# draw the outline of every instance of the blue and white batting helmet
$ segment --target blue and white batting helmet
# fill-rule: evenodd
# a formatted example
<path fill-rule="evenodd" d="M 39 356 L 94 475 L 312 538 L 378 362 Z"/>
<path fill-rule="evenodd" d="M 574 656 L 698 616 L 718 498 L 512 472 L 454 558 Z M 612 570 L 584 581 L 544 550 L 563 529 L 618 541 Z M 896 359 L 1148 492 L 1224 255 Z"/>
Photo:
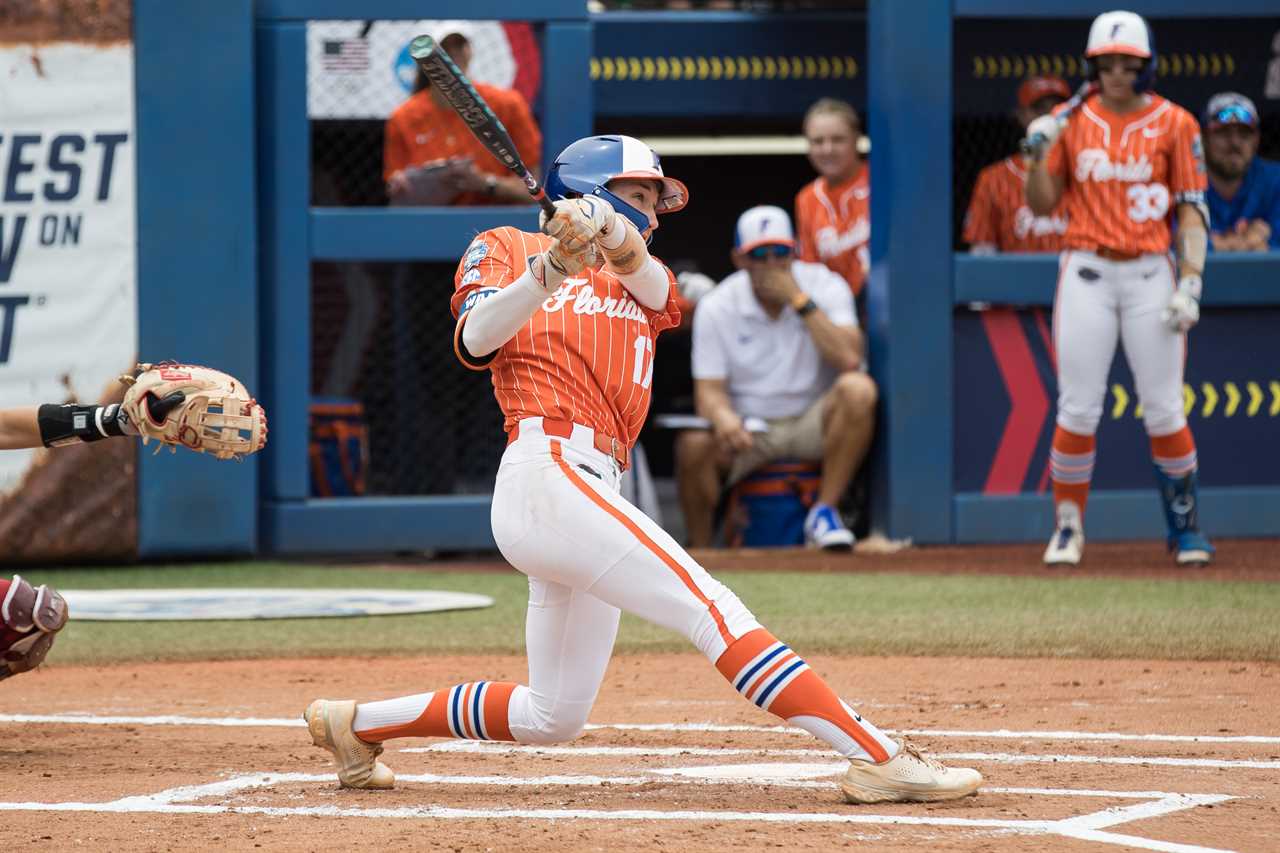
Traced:
<path fill-rule="evenodd" d="M 1157 59 L 1153 35 L 1147 22 L 1138 14 L 1127 11 L 1110 11 L 1097 16 L 1091 25 L 1086 48 L 1086 74 L 1088 79 L 1095 80 L 1099 77 L 1096 57 L 1108 54 L 1119 54 L 1139 57 L 1145 61 L 1134 83 L 1135 92 L 1141 93 L 1153 86 L 1157 65 Z"/>
<path fill-rule="evenodd" d="M 646 215 L 608 190 L 605 184 L 616 179 L 654 180 L 659 184 L 658 214 L 678 211 L 686 205 L 689 193 L 682 182 L 664 175 L 657 154 L 640 140 L 623 135 L 607 135 L 583 138 L 569 145 L 557 156 L 549 169 L 545 183 L 545 192 L 554 200 L 594 194 L 607 200 L 616 211 L 626 217 L 643 233 L 650 226 Z"/>

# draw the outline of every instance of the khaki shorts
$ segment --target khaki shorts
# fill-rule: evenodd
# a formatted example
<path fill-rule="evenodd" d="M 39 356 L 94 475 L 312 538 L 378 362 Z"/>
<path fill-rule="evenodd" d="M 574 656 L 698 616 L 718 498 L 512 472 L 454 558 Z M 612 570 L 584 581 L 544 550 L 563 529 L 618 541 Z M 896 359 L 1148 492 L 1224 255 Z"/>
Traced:
<path fill-rule="evenodd" d="M 770 429 L 765 433 L 751 433 L 755 445 L 749 450 L 738 453 L 733 458 L 725 485 L 731 486 L 739 482 L 751 472 L 768 463 L 780 459 L 795 459 L 805 461 L 821 461 L 823 457 L 822 416 L 827 397 L 825 393 L 800 415 L 784 418 L 765 420 Z"/>

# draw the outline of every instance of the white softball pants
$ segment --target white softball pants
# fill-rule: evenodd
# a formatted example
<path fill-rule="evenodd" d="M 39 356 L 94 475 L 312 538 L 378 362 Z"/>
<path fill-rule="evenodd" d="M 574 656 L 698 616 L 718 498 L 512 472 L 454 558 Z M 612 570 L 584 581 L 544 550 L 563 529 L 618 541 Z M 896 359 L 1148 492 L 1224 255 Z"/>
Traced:
<path fill-rule="evenodd" d="M 1122 343 L 1134 379 L 1147 433 L 1153 436 L 1169 435 L 1185 426 L 1182 394 L 1186 345 L 1185 335 L 1171 331 L 1160 318 L 1175 287 L 1172 261 L 1168 255 L 1149 254 L 1130 261 L 1111 261 L 1087 251 L 1067 250 L 1060 255 L 1059 276 L 1053 311 L 1053 332 L 1059 389 L 1057 425 L 1079 435 L 1095 435 L 1104 407 L 1108 377 L 1118 341 Z"/>
<path fill-rule="evenodd" d="M 761 626 L 734 594 L 705 571 L 664 530 L 618 494 L 621 473 L 612 458 L 594 449 L 592 430 L 577 425 L 567 440 L 543 434 L 540 417 L 521 420 L 518 439 L 506 448 L 497 476 L 491 513 L 494 538 L 505 559 L 529 578 L 530 593 L 526 629 L 529 676 L 528 692 L 519 688 L 512 697 L 510 723 L 513 736 L 525 743 L 556 743 L 575 737 L 584 727 L 607 668 L 622 610 L 684 635 L 714 664 L 731 641 Z"/>

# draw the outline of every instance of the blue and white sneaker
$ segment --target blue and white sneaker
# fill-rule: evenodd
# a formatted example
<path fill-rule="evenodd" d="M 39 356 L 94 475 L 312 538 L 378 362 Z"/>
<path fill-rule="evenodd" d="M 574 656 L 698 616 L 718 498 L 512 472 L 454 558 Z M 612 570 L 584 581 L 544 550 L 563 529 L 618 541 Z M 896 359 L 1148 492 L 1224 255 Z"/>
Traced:
<path fill-rule="evenodd" d="M 1080 563 L 1085 542 L 1082 526 L 1082 517 L 1079 507 L 1074 501 L 1064 500 L 1056 506 L 1056 528 L 1044 553 L 1043 561 L 1046 566 L 1075 566 Z"/>
<path fill-rule="evenodd" d="M 845 527 L 838 513 L 832 506 L 822 503 L 817 503 L 810 509 L 804 525 L 805 538 L 807 546 L 830 550 L 850 550 L 854 545 L 855 537 L 852 531 Z"/>
<path fill-rule="evenodd" d="M 1170 550 L 1174 552 L 1176 563 L 1182 565 L 1199 567 L 1208 565 L 1212 560 L 1216 550 L 1205 536 L 1200 531 L 1192 529 L 1179 532 L 1169 539 Z"/>

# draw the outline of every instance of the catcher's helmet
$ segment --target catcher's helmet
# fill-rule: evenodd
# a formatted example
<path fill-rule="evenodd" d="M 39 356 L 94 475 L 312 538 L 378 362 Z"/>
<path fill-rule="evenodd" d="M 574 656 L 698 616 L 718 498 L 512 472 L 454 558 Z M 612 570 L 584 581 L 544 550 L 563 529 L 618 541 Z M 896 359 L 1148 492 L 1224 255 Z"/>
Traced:
<path fill-rule="evenodd" d="M 1154 81 L 1157 63 L 1153 34 L 1147 22 L 1138 14 L 1127 11 L 1111 11 L 1099 15 L 1093 22 L 1090 29 L 1086 49 L 1086 75 L 1089 80 L 1097 80 L 1100 73 L 1094 58 L 1107 54 L 1121 54 L 1143 58 L 1145 61 L 1134 83 L 1135 92 L 1140 93 L 1150 88 Z"/>
<path fill-rule="evenodd" d="M 612 180 L 621 178 L 653 180 L 659 183 L 658 213 L 672 212 L 684 208 L 688 198 L 687 189 L 682 182 L 664 175 L 657 154 L 640 140 L 628 136 L 610 135 L 583 138 L 569 145 L 556 157 L 549 170 L 544 189 L 550 197 L 557 200 L 587 195 L 600 196 L 609 202 L 614 209 L 632 222 L 642 234 L 650 226 L 647 216 L 608 190 L 605 185 Z"/>

